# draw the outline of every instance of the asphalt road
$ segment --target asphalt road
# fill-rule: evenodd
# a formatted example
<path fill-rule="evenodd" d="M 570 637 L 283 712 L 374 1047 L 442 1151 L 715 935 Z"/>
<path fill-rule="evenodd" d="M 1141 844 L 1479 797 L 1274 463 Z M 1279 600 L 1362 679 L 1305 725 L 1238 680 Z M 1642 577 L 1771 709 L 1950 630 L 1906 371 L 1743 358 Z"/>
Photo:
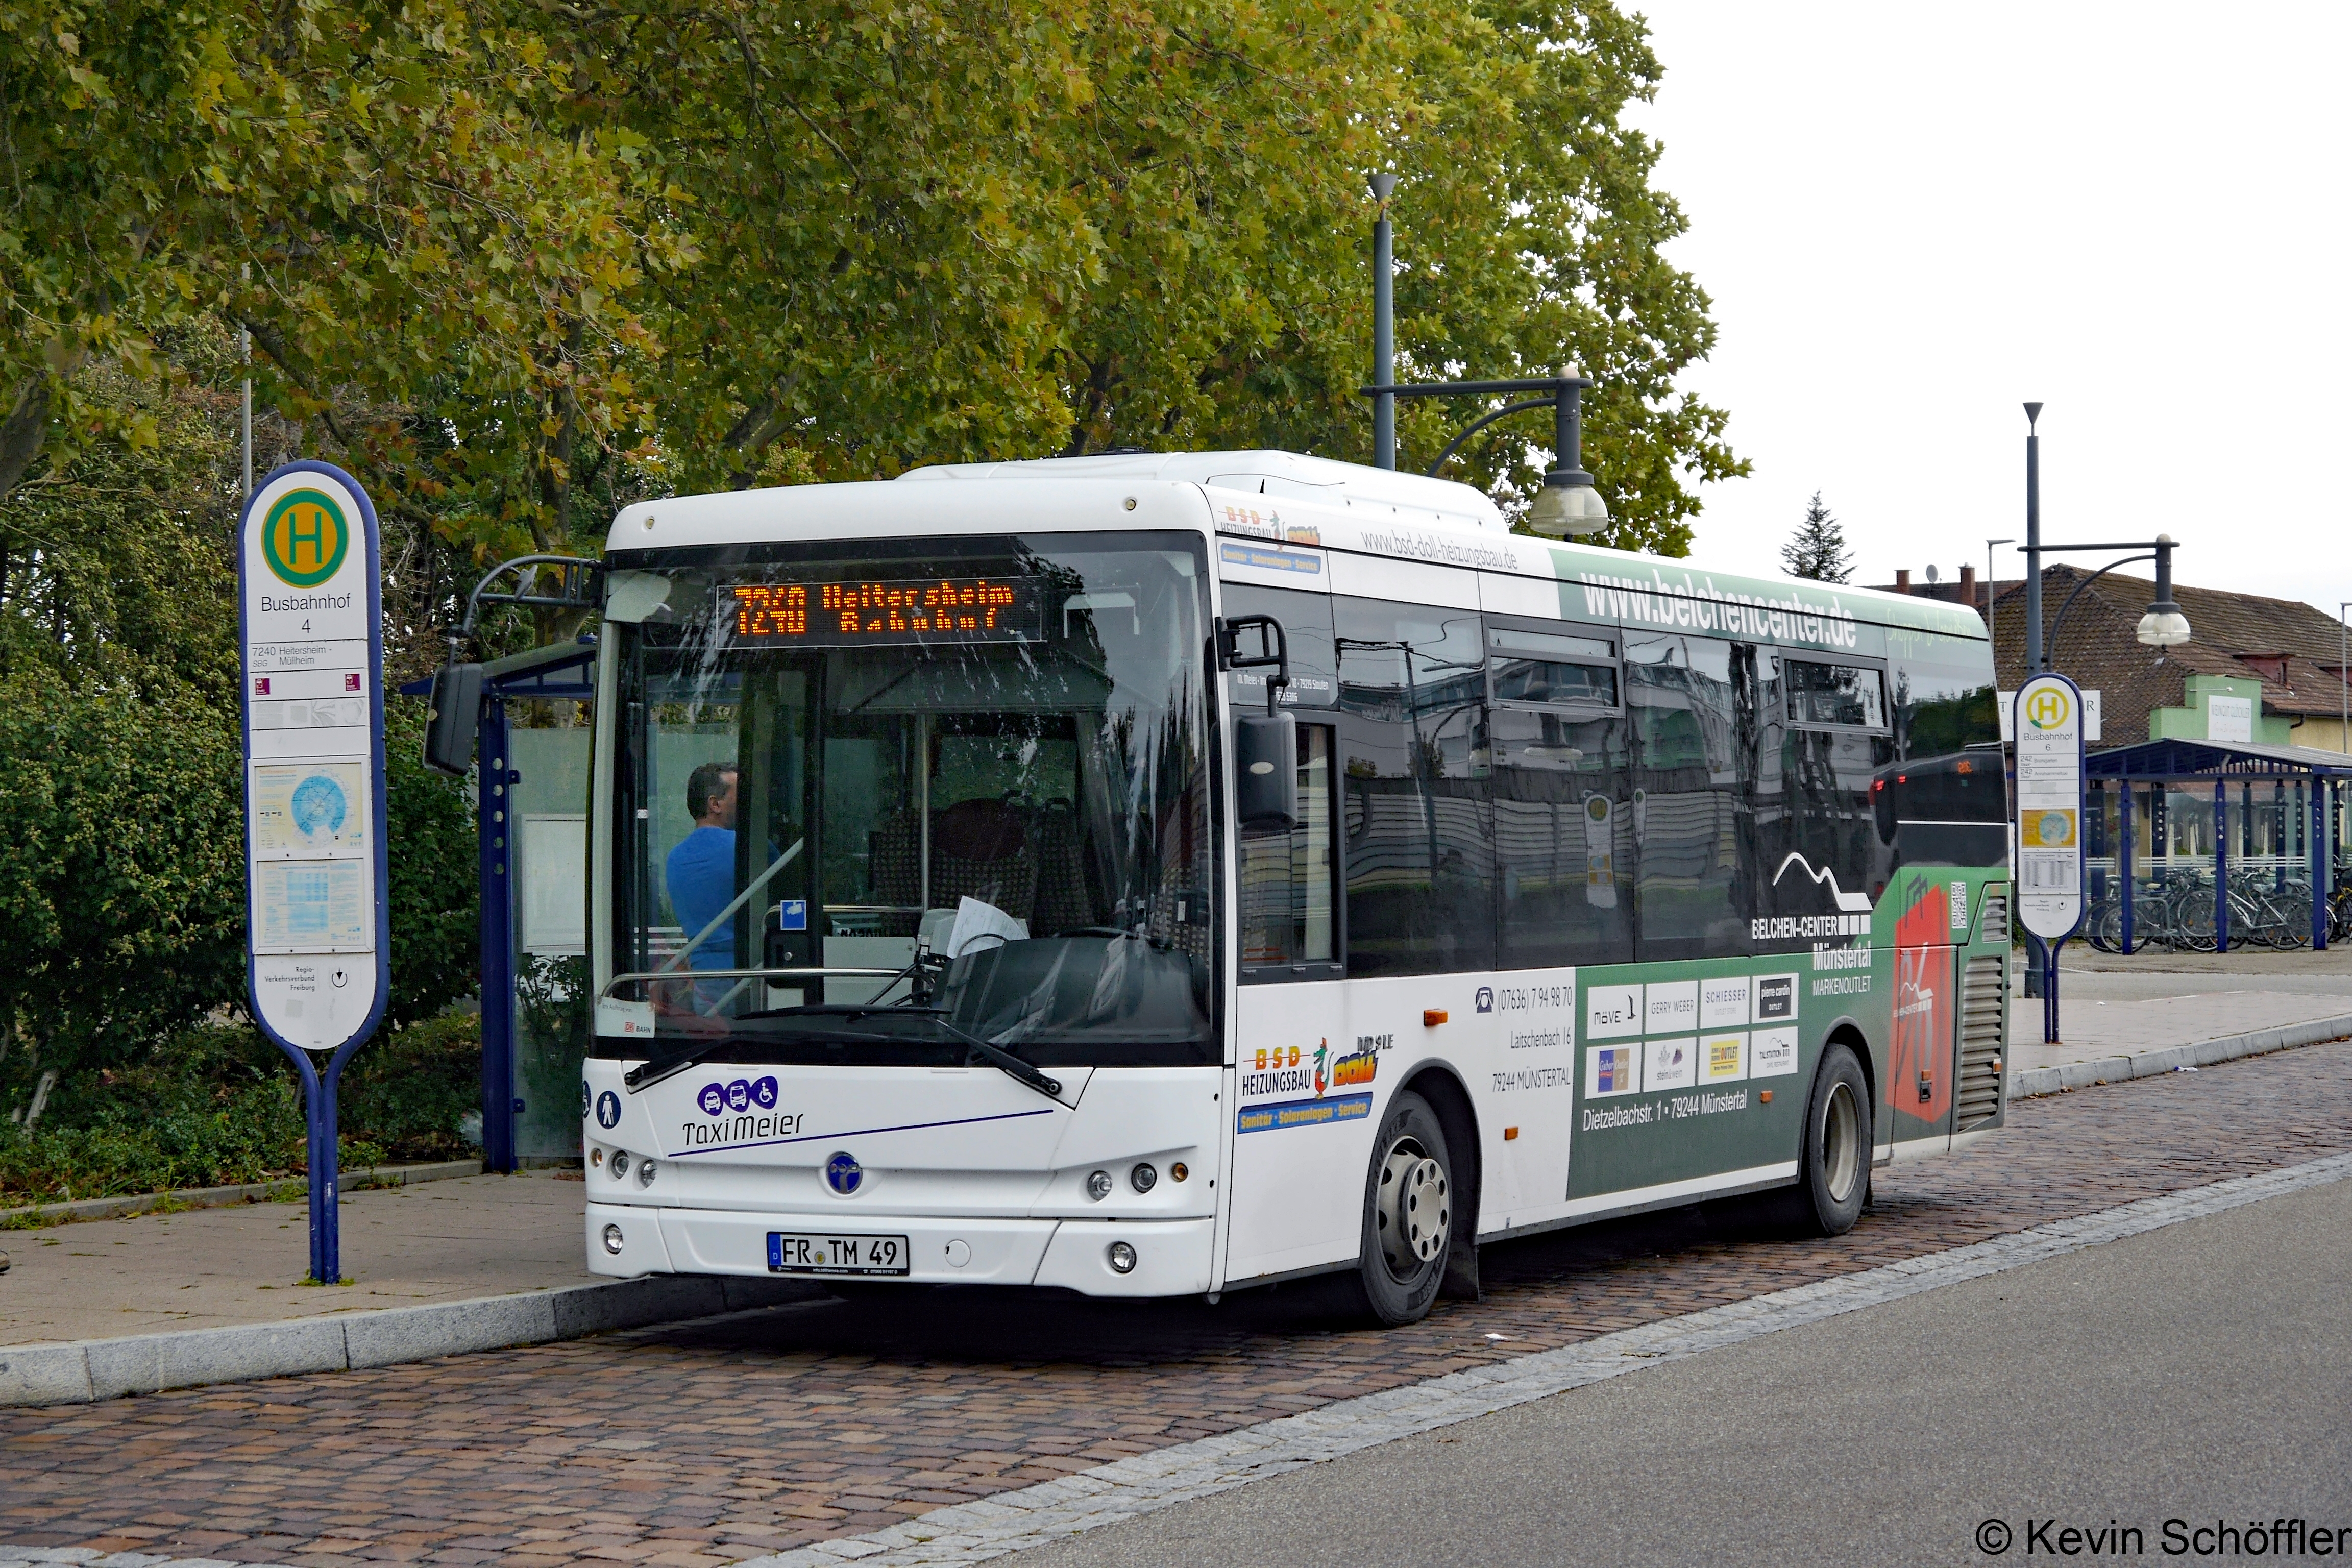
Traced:
<path fill-rule="evenodd" d="M 2284 1519 L 2352 1530 L 2352 1182 L 2340 1182 L 1697 1356 L 1091 1532 L 1021 1558 L 1024 1567 L 1410 1563 L 1987 1563 L 2063 1558 L 2093 1561 L 2301 1560 L 2266 1535 L 2257 1549 L 2201 1554 L 2195 1529 Z M 2065 1528 L 2137 1527 L 2141 1535 L 2066 1539 Z M 2168 1554 L 2164 1524 L 2175 1518 L 2186 1526 Z"/>

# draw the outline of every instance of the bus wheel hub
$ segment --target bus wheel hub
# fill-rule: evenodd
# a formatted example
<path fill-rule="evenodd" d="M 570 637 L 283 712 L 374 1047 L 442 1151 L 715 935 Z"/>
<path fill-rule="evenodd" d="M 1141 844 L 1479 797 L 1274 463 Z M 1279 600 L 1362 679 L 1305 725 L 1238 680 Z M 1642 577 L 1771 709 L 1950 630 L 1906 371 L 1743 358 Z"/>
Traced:
<path fill-rule="evenodd" d="M 1444 1253 L 1450 1230 L 1450 1193 L 1445 1173 L 1438 1162 L 1424 1155 L 1417 1144 L 1408 1142 L 1392 1149 L 1381 1171 L 1379 1205 L 1381 1241 L 1391 1271 L 1401 1279 L 1410 1279 Z"/>

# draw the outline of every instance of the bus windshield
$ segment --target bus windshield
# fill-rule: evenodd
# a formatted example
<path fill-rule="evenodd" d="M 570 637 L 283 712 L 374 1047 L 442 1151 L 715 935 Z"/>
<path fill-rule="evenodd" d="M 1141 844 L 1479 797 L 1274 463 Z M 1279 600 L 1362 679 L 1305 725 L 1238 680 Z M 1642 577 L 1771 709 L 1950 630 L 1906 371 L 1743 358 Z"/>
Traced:
<path fill-rule="evenodd" d="M 1213 1027 L 1213 868 L 1203 671 L 1209 615 L 1203 548 L 1197 535 L 1132 532 L 730 547 L 615 563 L 614 594 L 656 605 L 642 622 L 614 626 L 619 674 L 614 733 L 610 996 L 652 1006 L 655 1057 L 690 1047 L 709 1060 L 905 1065 L 964 1061 L 959 1029 L 1043 1066 L 1188 1065 L 1219 1060 Z M 646 1043 L 603 1039 L 602 1054 L 643 1056 Z"/>

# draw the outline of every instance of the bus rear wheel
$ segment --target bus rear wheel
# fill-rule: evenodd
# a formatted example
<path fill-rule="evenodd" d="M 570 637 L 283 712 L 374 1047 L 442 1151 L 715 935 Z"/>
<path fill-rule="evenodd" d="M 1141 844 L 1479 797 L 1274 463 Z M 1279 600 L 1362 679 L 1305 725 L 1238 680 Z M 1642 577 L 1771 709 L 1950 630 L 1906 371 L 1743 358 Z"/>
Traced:
<path fill-rule="evenodd" d="M 1815 1076 L 1800 1150 L 1799 1180 L 1791 1200 L 1792 1217 L 1805 1231 L 1823 1236 L 1843 1235 L 1856 1224 L 1868 1194 L 1873 1144 L 1871 1106 L 1866 1082 L 1853 1050 L 1843 1043 L 1832 1043 L 1824 1052 Z"/>
<path fill-rule="evenodd" d="M 1394 1097 L 1380 1127 L 1367 1184 L 1357 1285 L 1366 1311 L 1385 1327 L 1410 1324 L 1426 1317 L 1444 1279 L 1454 1209 L 1453 1168 L 1444 1132 L 1433 1108 L 1420 1095 L 1407 1090 Z"/>

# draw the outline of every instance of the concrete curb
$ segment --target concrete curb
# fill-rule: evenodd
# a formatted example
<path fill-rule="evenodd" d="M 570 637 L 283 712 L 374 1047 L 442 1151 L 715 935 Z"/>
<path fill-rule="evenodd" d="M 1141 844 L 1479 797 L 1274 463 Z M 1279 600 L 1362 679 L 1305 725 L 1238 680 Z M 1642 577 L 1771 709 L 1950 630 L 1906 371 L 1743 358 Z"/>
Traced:
<path fill-rule="evenodd" d="M 0 1407 L 72 1404 L 218 1383 L 389 1365 L 470 1352 L 557 1341 L 821 1297 L 824 1289 L 806 1281 L 707 1277 L 654 1277 L 532 1292 L 260 1324 L 0 1349 Z"/>
<path fill-rule="evenodd" d="M 2352 1036 L 2352 1013 L 2166 1048 L 2011 1072 L 2007 1095 L 2010 1101 L 2089 1087 L 2102 1082 L 2112 1083 L 2324 1042 Z"/>
<path fill-rule="evenodd" d="M 263 1183 L 27 1205 L 0 1210 L 0 1227 L 13 1227 L 11 1224 L 37 1226 L 131 1216 L 168 1205 L 175 1209 L 225 1206 L 303 1195 L 307 1190 L 307 1177 L 291 1177 Z M 482 1161 L 471 1160 L 364 1168 L 340 1173 L 344 1193 L 398 1186 L 423 1182 L 483 1174 Z"/>

